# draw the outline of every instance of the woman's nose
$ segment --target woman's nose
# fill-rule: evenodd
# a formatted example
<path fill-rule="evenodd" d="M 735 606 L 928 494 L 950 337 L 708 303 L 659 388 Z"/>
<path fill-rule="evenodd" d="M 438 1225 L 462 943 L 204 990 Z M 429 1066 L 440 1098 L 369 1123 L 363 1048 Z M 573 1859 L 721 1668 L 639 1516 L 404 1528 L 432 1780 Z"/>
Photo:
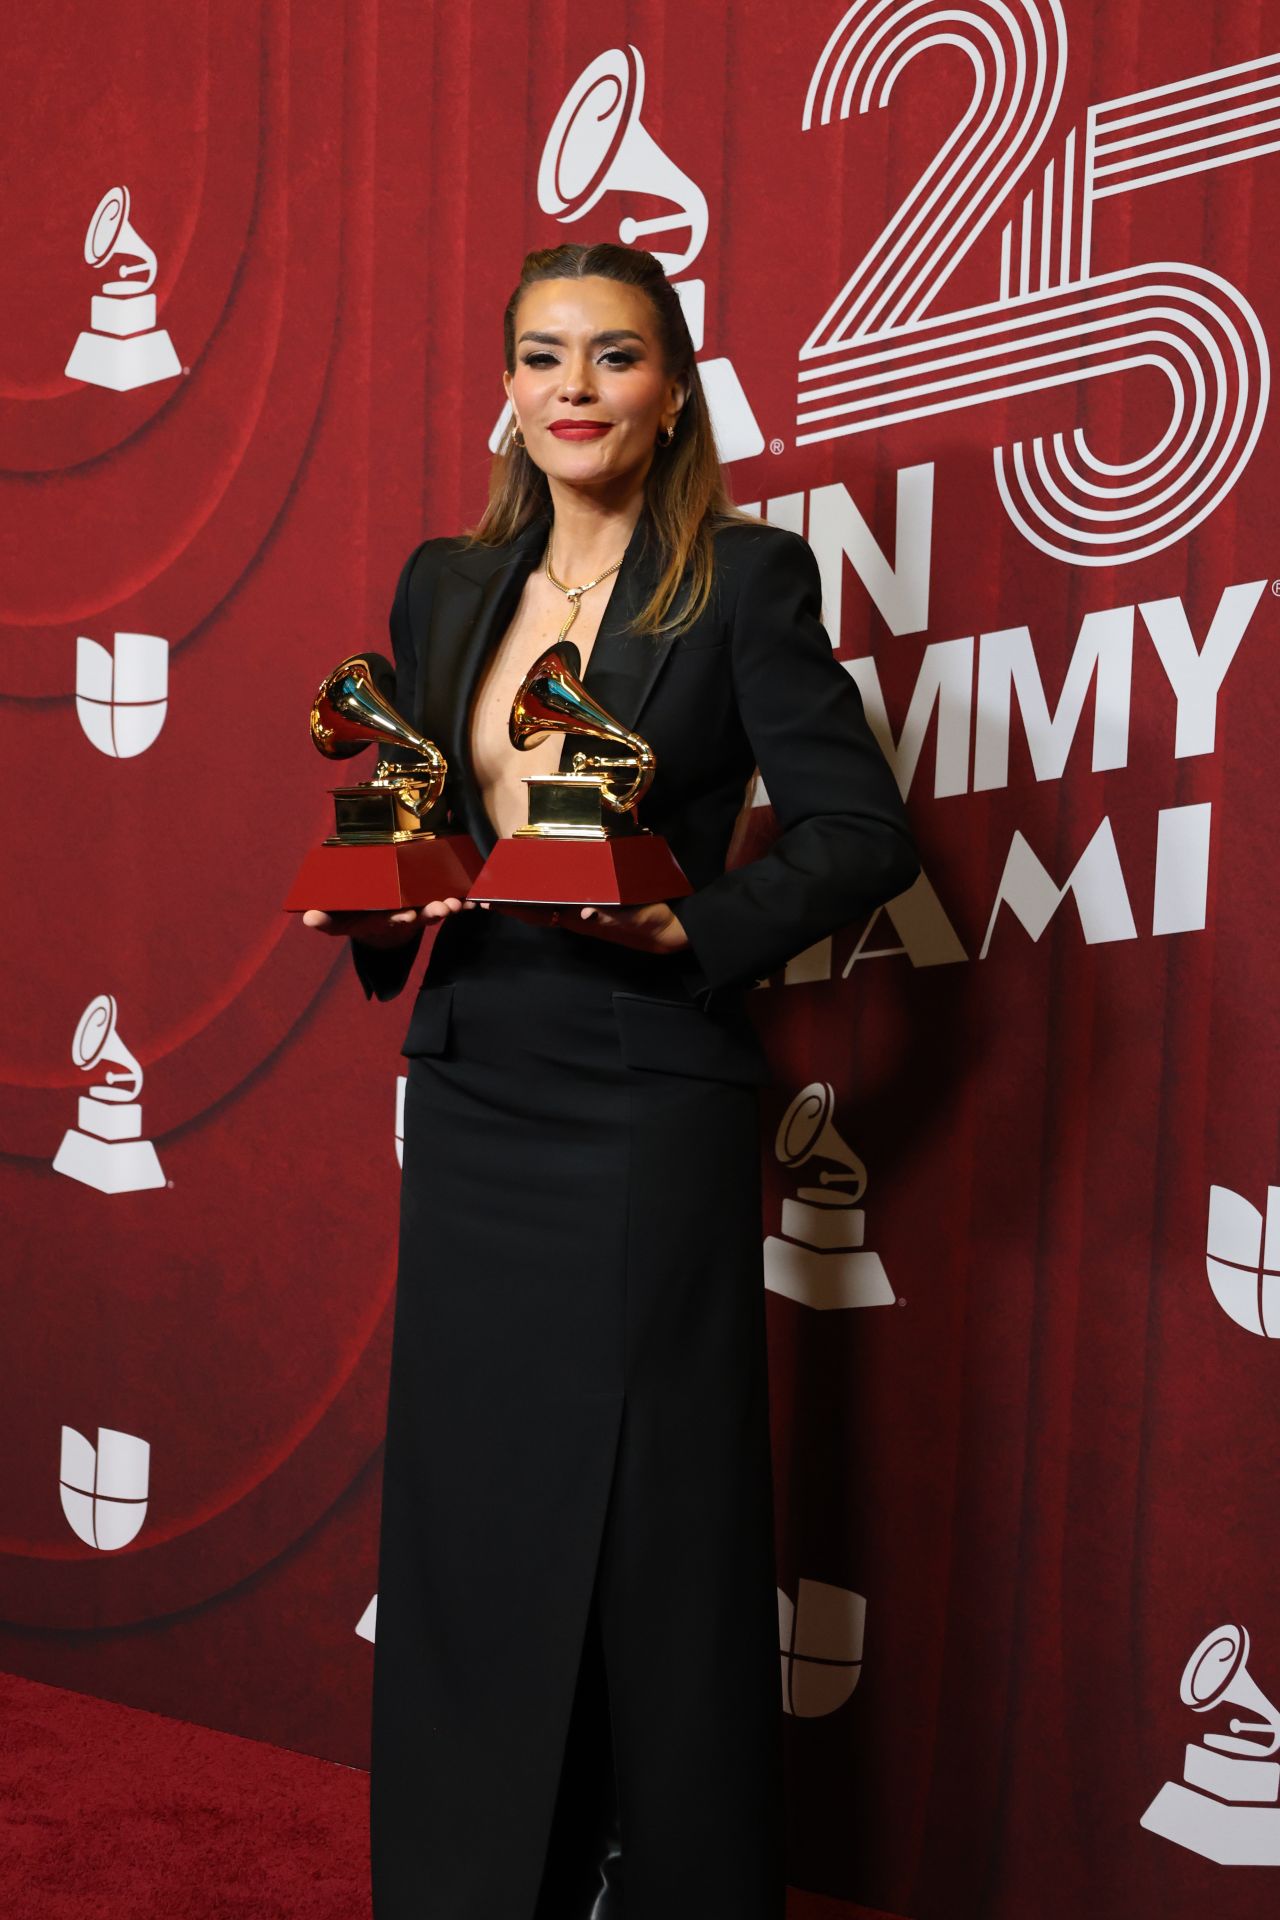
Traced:
<path fill-rule="evenodd" d="M 565 362 L 561 385 L 562 398 L 567 402 L 590 398 L 593 390 L 590 361 Z"/>

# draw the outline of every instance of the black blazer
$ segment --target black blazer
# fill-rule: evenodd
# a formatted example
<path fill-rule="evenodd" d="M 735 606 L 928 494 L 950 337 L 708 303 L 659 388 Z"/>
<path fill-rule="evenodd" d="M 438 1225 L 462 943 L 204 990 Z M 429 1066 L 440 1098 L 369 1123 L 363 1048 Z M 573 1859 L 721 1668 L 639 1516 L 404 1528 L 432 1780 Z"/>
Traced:
<path fill-rule="evenodd" d="M 683 979 L 702 1004 L 760 980 L 821 937 L 860 918 L 910 885 L 920 867 L 896 783 L 867 723 L 858 689 L 836 659 L 820 617 L 820 575 L 814 555 L 800 535 L 767 525 L 735 524 L 717 531 L 713 598 L 695 623 L 678 636 L 629 633 L 629 623 L 652 589 L 660 569 L 644 513 L 630 540 L 587 665 L 583 683 L 605 709 L 652 744 L 658 770 L 638 813 L 642 824 L 666 836 L 695 892 L 671 903 L 691 942 Z M 525 579 L 544 551 L 549 523 L 541 517 L 503 547 L 467 546 L 461 539 L 432 538 L 417 546 L 402 569 L 390 615 L 399 709 L 442 748 L 449 765 L 447 811 L 486 854 L 496 839 L 469 766 L 468 715 L 482 666 L 514 615 Z M 762 856 L 726 874 L 725 857 L 748 777 L 758 765 L 781 833 Z M 386 953 L 352 943 L 365 992 L 385 1000 L 401 990 L 412 967 L 417 944 Z M 566 737 L 560 764 L 567 767 L 577 745 L 593 751 L 600 743 Z"/>

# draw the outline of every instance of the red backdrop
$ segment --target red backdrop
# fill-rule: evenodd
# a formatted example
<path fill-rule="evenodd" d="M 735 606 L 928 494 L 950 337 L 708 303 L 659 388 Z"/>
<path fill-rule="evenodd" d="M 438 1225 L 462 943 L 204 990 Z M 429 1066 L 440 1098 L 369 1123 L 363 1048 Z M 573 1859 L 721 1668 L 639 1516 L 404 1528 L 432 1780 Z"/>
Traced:
<path fill-rule="evenodd" d="M 1269 345 L 1280 333 L 1280 6 L 1124 0 L 899 0 L 615 9 L 421 4 L 49 4 L 8 30 L 9 113 L 0 128 L 10 213 L 0 422 L 6 900 L 0 1106 L 10 1386 L 0 1402 L 0 1662 L 15 1671 L 362 1765 L 366 1762 L 377 1507 L 393 1278 L 397 1051 L 407 1003 L 366 1007 L 344 955 L 285 919 L 278 904 L 329 803 L 303 718 L 319 675 L 352 646 L 380 641 L 398 568 L 414 542 L 477 517 L 501 398 L 500 312 L 527 247 L 568 238 L 646 238 L 705 299 L 704 360 L 735 497 L 808 534 L 823 566 L 828 624 L 907 787 L 927 874 L 895 909 L 812 950 L 751 998 L 779 1072 L 763 1129 L 791 1875 L 806 1915 L 874 1909 L 932 1920 L 1261 1914 L 1280 1892 L 1279 1788 L 1239 1670 L 1280 1696 L 1280 1613 L 1271 1561 L 1280 1396 L 1280 1216 L 1264 1218 L 1278 1163 L 1273 842 L 1278 436 L 1267 402 Z M 866 1165 L 861 1249 L 822 1253 L 786 1201 L 841 1162 L 843 1141 Z M 153 249 L 157 315 L 120 344 L 100 288 Z M 778 1122 L 813 1083 L 834 1127 L 801 1167 L 779 1158 Z M 104 1152 L 105 1072 L 153 1151 Z M 123 183 L 137 244 L 109 207 L 84 249 L 93 209 Z"/>

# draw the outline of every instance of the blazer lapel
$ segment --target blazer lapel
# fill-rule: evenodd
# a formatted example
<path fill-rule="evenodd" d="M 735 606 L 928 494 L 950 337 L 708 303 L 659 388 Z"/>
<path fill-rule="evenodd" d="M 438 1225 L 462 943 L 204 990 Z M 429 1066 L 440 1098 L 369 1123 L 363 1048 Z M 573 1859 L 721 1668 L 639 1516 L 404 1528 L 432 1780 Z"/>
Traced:
<path fill-rule="evenodd" d="M 470 708 L 484 660 L 512 620 L 527 576 L 545 546 L 547 521 L 539 517 L 511 542 L 495 547 L 475 546 L 452 556 L 440 572 L 432 602 L 419 696 L 419 712 L 428 724 L 433 719 L 462 806 L 464 826 L 486 854 L 496 840 L 472 773 L 468 737 Z"/>
<path fill-rule="evenodd" d="M 651 540 L 646 540 L 647 516 L 643 514 L 634 529 L 589 658 L 583 684 L 601 706 L 623 726 L 635 731 L 637 720 L 652 691 L 672 643 L 672 635 L 635 634 L 628 629 L 655 587 L 660 570 L 659 561 Z M 602 748 L 600 742 L 566 739 L 561 764 L 566 767 L 576 745 L 588 751 Z"/>
<path fill-rule="evenodd" d="M 513 618 L 528 574 L 544 553 L 549 521 L 539 516 L 512 541 L 500 547 L 475 546 L 452 555 L 440 571 L 432 601 L 426 647 L 420 659 L 416 706 L 419 719 L 429 727 L 433 721 L 461 802 L 464 826 L 486 854 L 496 839 L 472 773 L 468 718 L 483 666 Z M 633 731 L 669 652 L 673 636 L 631 633 L 627 629 L 654 587 L 659 571 L 657 554 L 646 537 L 647 517 L 643 513 L 631 536 L 587 664 L 583 685 L 620 724 Z M 586 737 L 565 736 L 559 766 L 567 767 L 575 750 L 597 751 L 603 743 Z"/>

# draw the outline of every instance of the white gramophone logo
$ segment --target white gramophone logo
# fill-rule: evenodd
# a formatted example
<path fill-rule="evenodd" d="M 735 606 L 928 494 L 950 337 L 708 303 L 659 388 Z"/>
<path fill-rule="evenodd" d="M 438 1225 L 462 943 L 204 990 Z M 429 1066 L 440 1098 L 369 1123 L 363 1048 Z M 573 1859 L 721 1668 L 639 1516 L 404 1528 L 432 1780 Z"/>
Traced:
<path fill-rule="evenodd" d="M 817 1158 L 835 1164 L 817 1171 L 817 1185 L 799 1188 L 796 1196 L 782 1200 L 781 1235 L 768 1235 L 764 1245 L 765 1288 L 819 1310 L 891 1305 L 896 1299 L 878 1254 L 864 1248 L 865 1212 L 856 1204 L 868 1184 L 865 1166 L 840 1135 L 833 1121 L 834 1093 L 830 1083 L 814 1081 L 799 1091 L 782 1117 L 775 1140 L 776 1157 L 789 1169 L 796 1169 Z"/>
<path fill-rule="evenodd" d="M 1206 1266 L 1211 1289 L 1220 1306 L 1238 1325 L 1255 1334 L 1280 1338 L 1280 1187 L 1268 1187 L 1266 1216 L 1240 1195 L 1225 1187 L 1211 1186 L 1206 1249 Z"/>
<path fill-rule="evenodd" d="M 702 190 L 659 148 L 640 122 L 645 82 L 645 65 L 636 47 L 629 45 L 607 51 L 588 65 L 568 91 L 549 132 L 539 166 L 538 199 L 542 210 L 568 225 L 592 211 L 607 191 L 632 191 L 673 202 L 673 212 L 642 219 L 622 218 L 617 229 L 621 243 L 647 246 L 649 237 L 687 229 L 687 243 L 681 252 L 653 251 L 679 295 L 696 354 L 701 354 L 705 330 L 705 281 L 696 278 L 674 281 L 696 259 L 707 239 L 708 209 Z M 721 462 L 726 464 L 761 453 L 765 443 L 738 376 L 727 357 L 698 361 Z M 497 452 L 512 414 L 508 404 L 499 417 L 488 443 Z"/>
<path fill-rule="evenodd" d="M 1199 1714 L 1232 1704 L 1250 1717 L 1230 1717 L 1227 1732 L 1206 1732 L 1202 1742 L 1186 1745 L 1182 1782 L 1166 1782 L 1141 1818 L 1142 1827 L 1220 1864 L 1280 1865 L 1280 1764 L 1275 1757 L 1280 1746 L 1280 1712 L 1247 1673 L 1250 1639 L 1245 1627 L 1227 1624 L 1210 1632 L 1192 1654 L 1181 1679 L 1180 1696 L 1184 1704 Z"/>
<path fill-rule="evenodd" d="M 75 1428 L 64 1425 L 61 1430 L 60 1491 L 63 1511 L 74 1532 L 85 1543 L 105 1552 L 125 1547 L 138 1535 L 146 1516 L 149 1485 L 150 1444 L 137 1436 L 99 1427 L 97 1449 Z"/>
<path fill-rule="evenodd" d="M 117 1033 L 117 1007 L 114 997 L 104 993 L 93 1000 L 82 1015 L 72 1044 L 72 1059 L 86 1073 L 111 1063 L 122 1071 L 105 1070 L 101 1082 L 78 1100 L 78 1128 L 66 1131 L 53 1163 L 54 1170 L 106 1193 L 121 1193 L 165 1186 L 165 1179 L 153 1144 L 141 1137 L 141 1107 L 137 1100 L 143 1083 L 143 1069 Z"/>
<path fill-rule="evenodd" d="M 144 752 L 160 734 L 167 712 L 169 642 L 149 634 L 116 632 L 111 651 L 84 635 L 77 638 L 76 665 L 76 710 L 85 735 L 96 748 L 111 757 L 128 758 Z"/>
<path fill-rule="evenodd" d="M 84 261 L 99 270 L 116 260 L 117 278 L 106 282 L 91 301 L 91 327 L 79 335 L 64 371 L 69 378 L 118 391 L 130 390 L 180 374 L 182 369 L 167 330 L 157 327 L 156 297 L 152 290 L 157 272 L 156 254 L 139 236 L 130 221 L 130 195 L 125 186 L 108 189 L 90 220 L 84 244 Z"/>
<path fill-rule="evenodd" d="M 802 1578 L 799 1582 L 795 1604 L 780 1587 L 778 1591 L 783 1711 L 797 1717 L 820 1717 L 834 1712 L 850 1698 L 860 1679 L 864 1643 L 866 1599 L 852 1590 Z"/>

